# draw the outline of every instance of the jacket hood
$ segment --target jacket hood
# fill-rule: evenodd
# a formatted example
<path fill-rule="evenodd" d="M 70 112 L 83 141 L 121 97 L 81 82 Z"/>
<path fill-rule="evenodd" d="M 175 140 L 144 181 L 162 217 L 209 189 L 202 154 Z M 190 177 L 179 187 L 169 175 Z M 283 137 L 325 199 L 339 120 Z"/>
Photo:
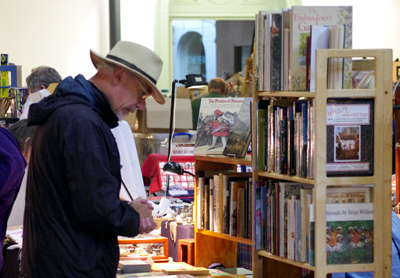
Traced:
<path fill-rule="evenodd" d="M 110 105 L 106 96 L 100 91 L 90 82 L 85 79 L 82 75 L 79 75 L 74 78 L 68 77 L 61 81 L 52 95 L 45 98 L 40 102 L 31 105 L 28 118 L 28 125 L 42 125 L 50 115 L 56 110 L 66 105 L 81 104 L 88 106 L 93 110 L 112 128 L 118 126 L 118 119 L 115 114 L 111 109 Z"/>

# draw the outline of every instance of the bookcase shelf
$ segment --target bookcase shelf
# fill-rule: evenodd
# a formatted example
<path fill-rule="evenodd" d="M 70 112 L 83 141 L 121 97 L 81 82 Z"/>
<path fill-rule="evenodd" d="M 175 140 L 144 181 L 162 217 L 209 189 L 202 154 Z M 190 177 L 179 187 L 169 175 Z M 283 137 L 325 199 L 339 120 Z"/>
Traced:
<path fill-rule="evenodd" d="M 238 242 L 252 245 L 252 263 L 253 277 L 281 277 L 296 278 L 301 277 L 302 269 L 312 270 L 314 277 L 321 278 L 336 272 L 356 272 L 371 271 L 375 272 L 374 277 L 385 278 L 391 277 L 391 178 L 391 167 L 387 167 L 387 163 L 391 161 L 392 107 L 391 91 L 392 87 L 392 50 L 386 49 L 347 50 L 327 49 L 316 50 L 316 92 L 312 93 L 304 91 L 264 92 L 253 91 L 253 112 L 257 103 L 260 99 L 271 98 L 300 98 L 313 99 L 314 103 L 314 173 L 313 178 L 304 178 L 265 171 L 257 171 L 257 161 L 253 158 L 238 159 L 221 156 L 195 156 L 196 175 L 199 171 L 237 170 L 237 165 L 246 165 L 253 166 L 252 182 L 263 180 L 290 181 L 314 185 L 314 191 L 313 195 L 315 243 L 314 252 L 314 265 L 274 255 L 264 250 L 256 250 L 254 241 L 230 236 L 200 229 L 195 229 L 195 265 L 208 267 L 211 263 L 219 262 L 228 267 L 236 267 L 237 246 Z M 340 185 L 374 185 L 370 195 L 373 203 L 373 226 L 374 232 L 373 263 L 327 265 L 326 238 L 326 195 L 328 187 Z M 373 135 L 374 145 L 373 176 L 350 176 L 328 177 L 326 169 L 327 161 L 327 121 L 326 112 L 328 98 L 343 98 L 374 99 L 373 119 L 374 123 Z M 373 69 L 375 73 L 375 89 L 333 90 L 327 88 L 327 65 L 328 59 L 339 57 L 349 58 L 360 57 L 374 57 Z M 257 136 L 257 120 L 254 112 L 252 122 L 252 145 L 254 148 Z M 252 211 L 252 220 L 256 216 L 253 206 Z M 255 238 L 255 229 L 253 224 L 252 238 Z M 255 194 L 253 185 L 253 204 Z"/>
<path fill-rule="evenodd" d="M 391 172 L 390 167 L 384 167 L 384 162 L 391 161 L 391 121 L 392 117 L 391 88 L 391 71 L 392 51 L 387 49 L 371 50 L 331 50 L 317 50 L 316 69 L 317 74 L 316 93 L 304 92 L 254 92 L 253 99 L 254 104 L 260 99 L 265 97 L 284 98 L 296 98 L 301 97 L 314 100 L 315 152 L 314 177 L 310 179 L 263 171 L 253 172 L 253 178 L 256 182 L 259 178 L 305 183 L 314 185 L 313 201 L 314 205 L 315 229 L 315 266 L 274 255 L 265 251 L 257 251 L 253 253 L 253 277 L 280 277 L 275 273 L 280 271 L 283 267 L 287 270 L 292 269 L 294 275 L 285 275 L 285 277 L 299 277 L 295 270 L 305 269 L 312 270 L 315 277 L 326 277 L 328 273 L 374 271 L 376 277 L 391 277 L 390 241 L 391 237 L 390 210 L 390 186 Z M 349 264 L 327 265 L 326 242 L 326 215 L 325 211 L 326 201 L 326 191 L 328 186 L 339 186 L 341 185 L 374 185 L 372 196 L 374 207 L 374 242 L 380 242 L 374 245 L 374 256 L 373 263 L 365 264 Z M 374 99 L 374 166 L 373 176 L 327 177 L 326 171 L 327 155 L 327 136 L 326 111 L 328 98 L 354 98 L 361 99 L 365 98 Z M 335 90 L 327 89 L 327 62 L 329 57 L 373 57 L 375 61 L 372 65 L 376 75 L 374 89 Z M 257 130 L 255 122 L 253 120 L 253 130 Z M 257 139 L 257 134 L 253 131 L 252 137 Z M 382 134 L 389 134 L 383 137 Z"/>

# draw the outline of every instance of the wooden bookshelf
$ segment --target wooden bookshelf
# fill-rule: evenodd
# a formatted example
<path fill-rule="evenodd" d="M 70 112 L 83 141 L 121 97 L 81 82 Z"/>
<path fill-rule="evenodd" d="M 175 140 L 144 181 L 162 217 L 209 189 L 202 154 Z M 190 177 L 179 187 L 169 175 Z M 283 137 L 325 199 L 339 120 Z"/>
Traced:
<path fill-rule="evenodd" d="M 330 50 L 317 50 L 316 69 L 317 74 L 316 92 L 253 92 L 253 111 L 258 100 L 265 97 L 288 98 L 294 98 L 305 97 L 314 99 L 315 149 L 314 178 L 303 178 L 264 171 L 253 171 L 252 177 L 253 181 L 268 179 L 305 183 L 314 185 L 313 201 L 314 205 L 315 229 L 315 266 L 277 256 L 262 250 L 255 250 L 253 241 L 195 228 L 195 265 L 208 267 L 211 263 L 219 262 L 228 267 L 236 267 L 237 249 L 237 242 L 252 244 L 253 248 L 252 257 L 253 277 L 280 277 L 296 278 L 301 277 L 302 269 L 312 270 L 313 277 L 322 278 L 329 277 L 330 273 L 341 272 L 354 272 L 371 271 L 375 272 L 375 277 L 391 278 L 391 204 L 390 200 L 391 192 L 391 167 L 387 167 L 387 162 L 392 160 L 392 140 L 390 135 L 392 131 L 392 102 L 391 98 L 392 84 L 392 51 L 387 49 L 351 50 Z M 328 265 L 326 251 L 326 191 L 328 186 L 341 185 L 366 185 L 371 183 L 374 188 L 372 195 L 374 207 L 374 256 L 373 263 L 365 264 L 350 264 Z M 326 107 L 328 98 L 374 98 L 374 166 L 373 176 L 331 177 L 327 177 L 326 171 L 327 155 L 327 142 Z M 376 75 L 375 89 L 335 90 L 326 89 L 327 79 L 327 62 L 329 57 L 371 57 L 375 59 L 371 64 Z M 199 171 L 214 170 L 236 170 L 238 165 L 252 165 L 255 170 L 257 162 L 250 158 L 242 159 L 236 159 L 223 156 L 203 156 L 195 155 L 196 175 Z M 257 138 L 255 117 L 252 119 L 252 139 Z M 255 213 L 253 208 L 252 214 L 254 219 Z M 252 234 L 254 239 L 254 226 Z"/>
<path fill-rule="evenodd" d="M 392 107 L 391 94 L 392 51 L 387 49 L 375 50 L 317 50 L 316 69 L 317 74 L 316 92 L 254 92 L 253 102 L 257 102 L 261 97 L 305 97 L 314 99 L 315 118 L 315 153 L 314 178 L 310 179 L 284 175 L 263 171 L 253 172 L 253 179 L 268 178 L 272 179 L 314 184 L 313 202 L 315 206 L 315 266 L 274 255 L 265 251 L 259 251 L 253 252 L 253 277 L 281 277 L 283 267 L 287 272 L 283 277 L 299 277 L 299 270 L 306 269 L 313 271 L 314 277 L 327 277 L 330 273 L 341 272 L 375 271 L 375 277 L 391 277 L 391 260 L 390 256 L 391 240 L 391 226 L 390 222 L 391 204 L 390 200 L 391 184 L 391 167 L 384 167 L 391 158 L 391 136 L 382 136 L 382 134 L 391 134 Z M 328 265 L 326 253 L 326 216 L 325 212 L 326 200 L 326 187 L 337 185 L 361 185 L 370 184 L 374 185 L 373 195 L 374 211 L 374 242 L 380 242 L 374 245 L 374 262 L 370 264 L 352 264 Z M 326 172 L 327 140 L 326 127 L 326 107 L 328 98 L 344 98 L 342 97 L 373 98 L 375 102 L 374 127 L 374 176 L 336 177 L 327 177 Z M 376 74 L 375 89 L 333 90 L 327 89 L 327 62 L 329 57 L 372 57 L 373 61 L 368 63 L 368 69 L 373 69 Z M 253 120 L 253 130 L 255 130 L 255 124 Z M 254 131 L 252 137 L 257 138 Z"/>

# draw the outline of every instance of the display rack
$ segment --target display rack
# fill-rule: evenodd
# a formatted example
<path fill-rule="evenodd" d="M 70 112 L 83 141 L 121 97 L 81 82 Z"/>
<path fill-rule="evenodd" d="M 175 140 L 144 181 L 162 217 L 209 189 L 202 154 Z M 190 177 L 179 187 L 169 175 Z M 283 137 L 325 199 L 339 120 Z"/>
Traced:
<path fill-rule="evenodd" d="M 314 99 L 315 149 L 314 178 L 303 178 L 264 171 L 253 171 L 253 181 L 272 179 L 276 180 L 300 182 L 314 185 L 313 199 L 315 223 L 315 266 L 277 256 L 265 251 L 255 250 L 253 242 L 249 240 L 199 229 L 195 229 L 195 265 L 208 267 L 212 263 L 218 262 L 227 267 L 236 267 L 237 242 L 253 244 L 252 261 L 253 277 L 297 277 L 301 277 L 303 268 L 312 271 L 314 277 L 320 278 L 325 277 L 330 273 L 341 272 L 356 272 L 371 271 L 375 272 L 375 277 L 390 278 L 391 272 L 391 167 L 387 167 L 392 158 L 392 102 L 391 98 L 392 86 L 392 50 L 385 49 L 355 50 L 347 50 L 325 49 L 316 51 L 316 92 L 312 93 L 304 91 L 298 92 L 289 91 L 279 92 L 263 92 L 253 91 L 253 112 L 256 104 L 260 98 L 270 97 L 283 98 L 294 98 L 305 97 Z M 349 264 L 327 265 L 326 246 L 326 190 L 328 186 L 337 186 L 339 185 L 373 185 L 374 189 L 372 194 L 374 211 L 374 252 L 373 263 L 365 264 Z M 327 159 L 327 142 L 326 107 L 328 98 L 354 98 L 374 98 L 374 151 L 373 176 L 331 177 L 327 177 L 326 167 Z M 375 89 L 347 89 L 339 90 L 327 89 L 327 62 L 330 57 L 337 58 L 343 58 L 369 57 L 374 58 L 373 69 L 375 73 Z M 195 155 L 195 162 L 196 172 L 210 170 L 235 170 L 238 164 L 251 165 L 256 169 L 257 161 L 234 159 L 218 156 L 201 156 Z M 256 116 L 252 121 L 252 140 L 257 139 L 256 128 Z M 254 220 L 255 216 L 254 208 L 252 214 Z"/>

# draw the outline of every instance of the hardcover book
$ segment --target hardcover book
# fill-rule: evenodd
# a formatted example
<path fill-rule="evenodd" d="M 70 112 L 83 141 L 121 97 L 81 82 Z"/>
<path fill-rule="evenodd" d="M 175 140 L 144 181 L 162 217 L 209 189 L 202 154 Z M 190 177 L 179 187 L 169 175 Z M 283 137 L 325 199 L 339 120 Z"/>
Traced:
<path fill-rule="evenodd" d="M 373 175 L 374 153 L 374 103 L 373 99 L 328 99 L 327 104 L 327 159 L 326 170 L 328 176 L 369 176 Z"/>
<path fill-rule="evenodd" d="M 196 135 L 197 133 L 194 149 L 194 154 L 222 154 L 226 145 L 230 131 L 235 124 L 237 116 L 245 98 L 202 98 L 200 107 Z"/>
<path fill-rule="evenodd" d="M 271 81 L 271 91 L 282 91 L 281 77 L 282 57 L 282 13 L 271 13 L 270 41 L 270 45 L 271 51 L 270 49 L 271 61 L 270 67 Z"/>
<path fill-rule="evenodd" d="M 373 237 L 374 230 L 373 219 L 373 203 L 348 203 L 344 204 L 326 204 L 326 217 L 327 225 L 326 234 L 327 242 L 326 246 L 327 258 L 327 264 L 333 265 L 340 264 L 351 264 L 372 263 L 374 254 Z M 314 224 L 313 205 L 311 205 L 310 212 L 311 242 L 312 254 L 314 249 Z M 314 259 L 310 263 L 314 265 Z"/>
<path fill-rule="evenodd" d="M 331 26 L 340 25 L 344 25 L 344 32 L 345 36 L 344 45 L 345 49 L 352 49 L 352 6 L 293 6 L 290 29 L 290 40 L 291 50 L 290 54 L 291 90 L 296 91 L 306 91 L 306 42 L 307 38 L 310 34 L 310 25 L 327 25 Z M 345 59 L 344 65 L 343 88 L 352 88 L 352 70 L 351 59 Z"/>
<path fill-rule="evenodd" d="M 246 97 L 243 102 L 240 110 L 236 118 L 235 123 L 232 128 L 229 134 L 226 145 L 225 149 L 223 151 L 223 155 L 232 157 L 241 158 L 245 157 L 248 148 L 250 143 L 251 137 L 251 102 L 252 98 Z"/>

